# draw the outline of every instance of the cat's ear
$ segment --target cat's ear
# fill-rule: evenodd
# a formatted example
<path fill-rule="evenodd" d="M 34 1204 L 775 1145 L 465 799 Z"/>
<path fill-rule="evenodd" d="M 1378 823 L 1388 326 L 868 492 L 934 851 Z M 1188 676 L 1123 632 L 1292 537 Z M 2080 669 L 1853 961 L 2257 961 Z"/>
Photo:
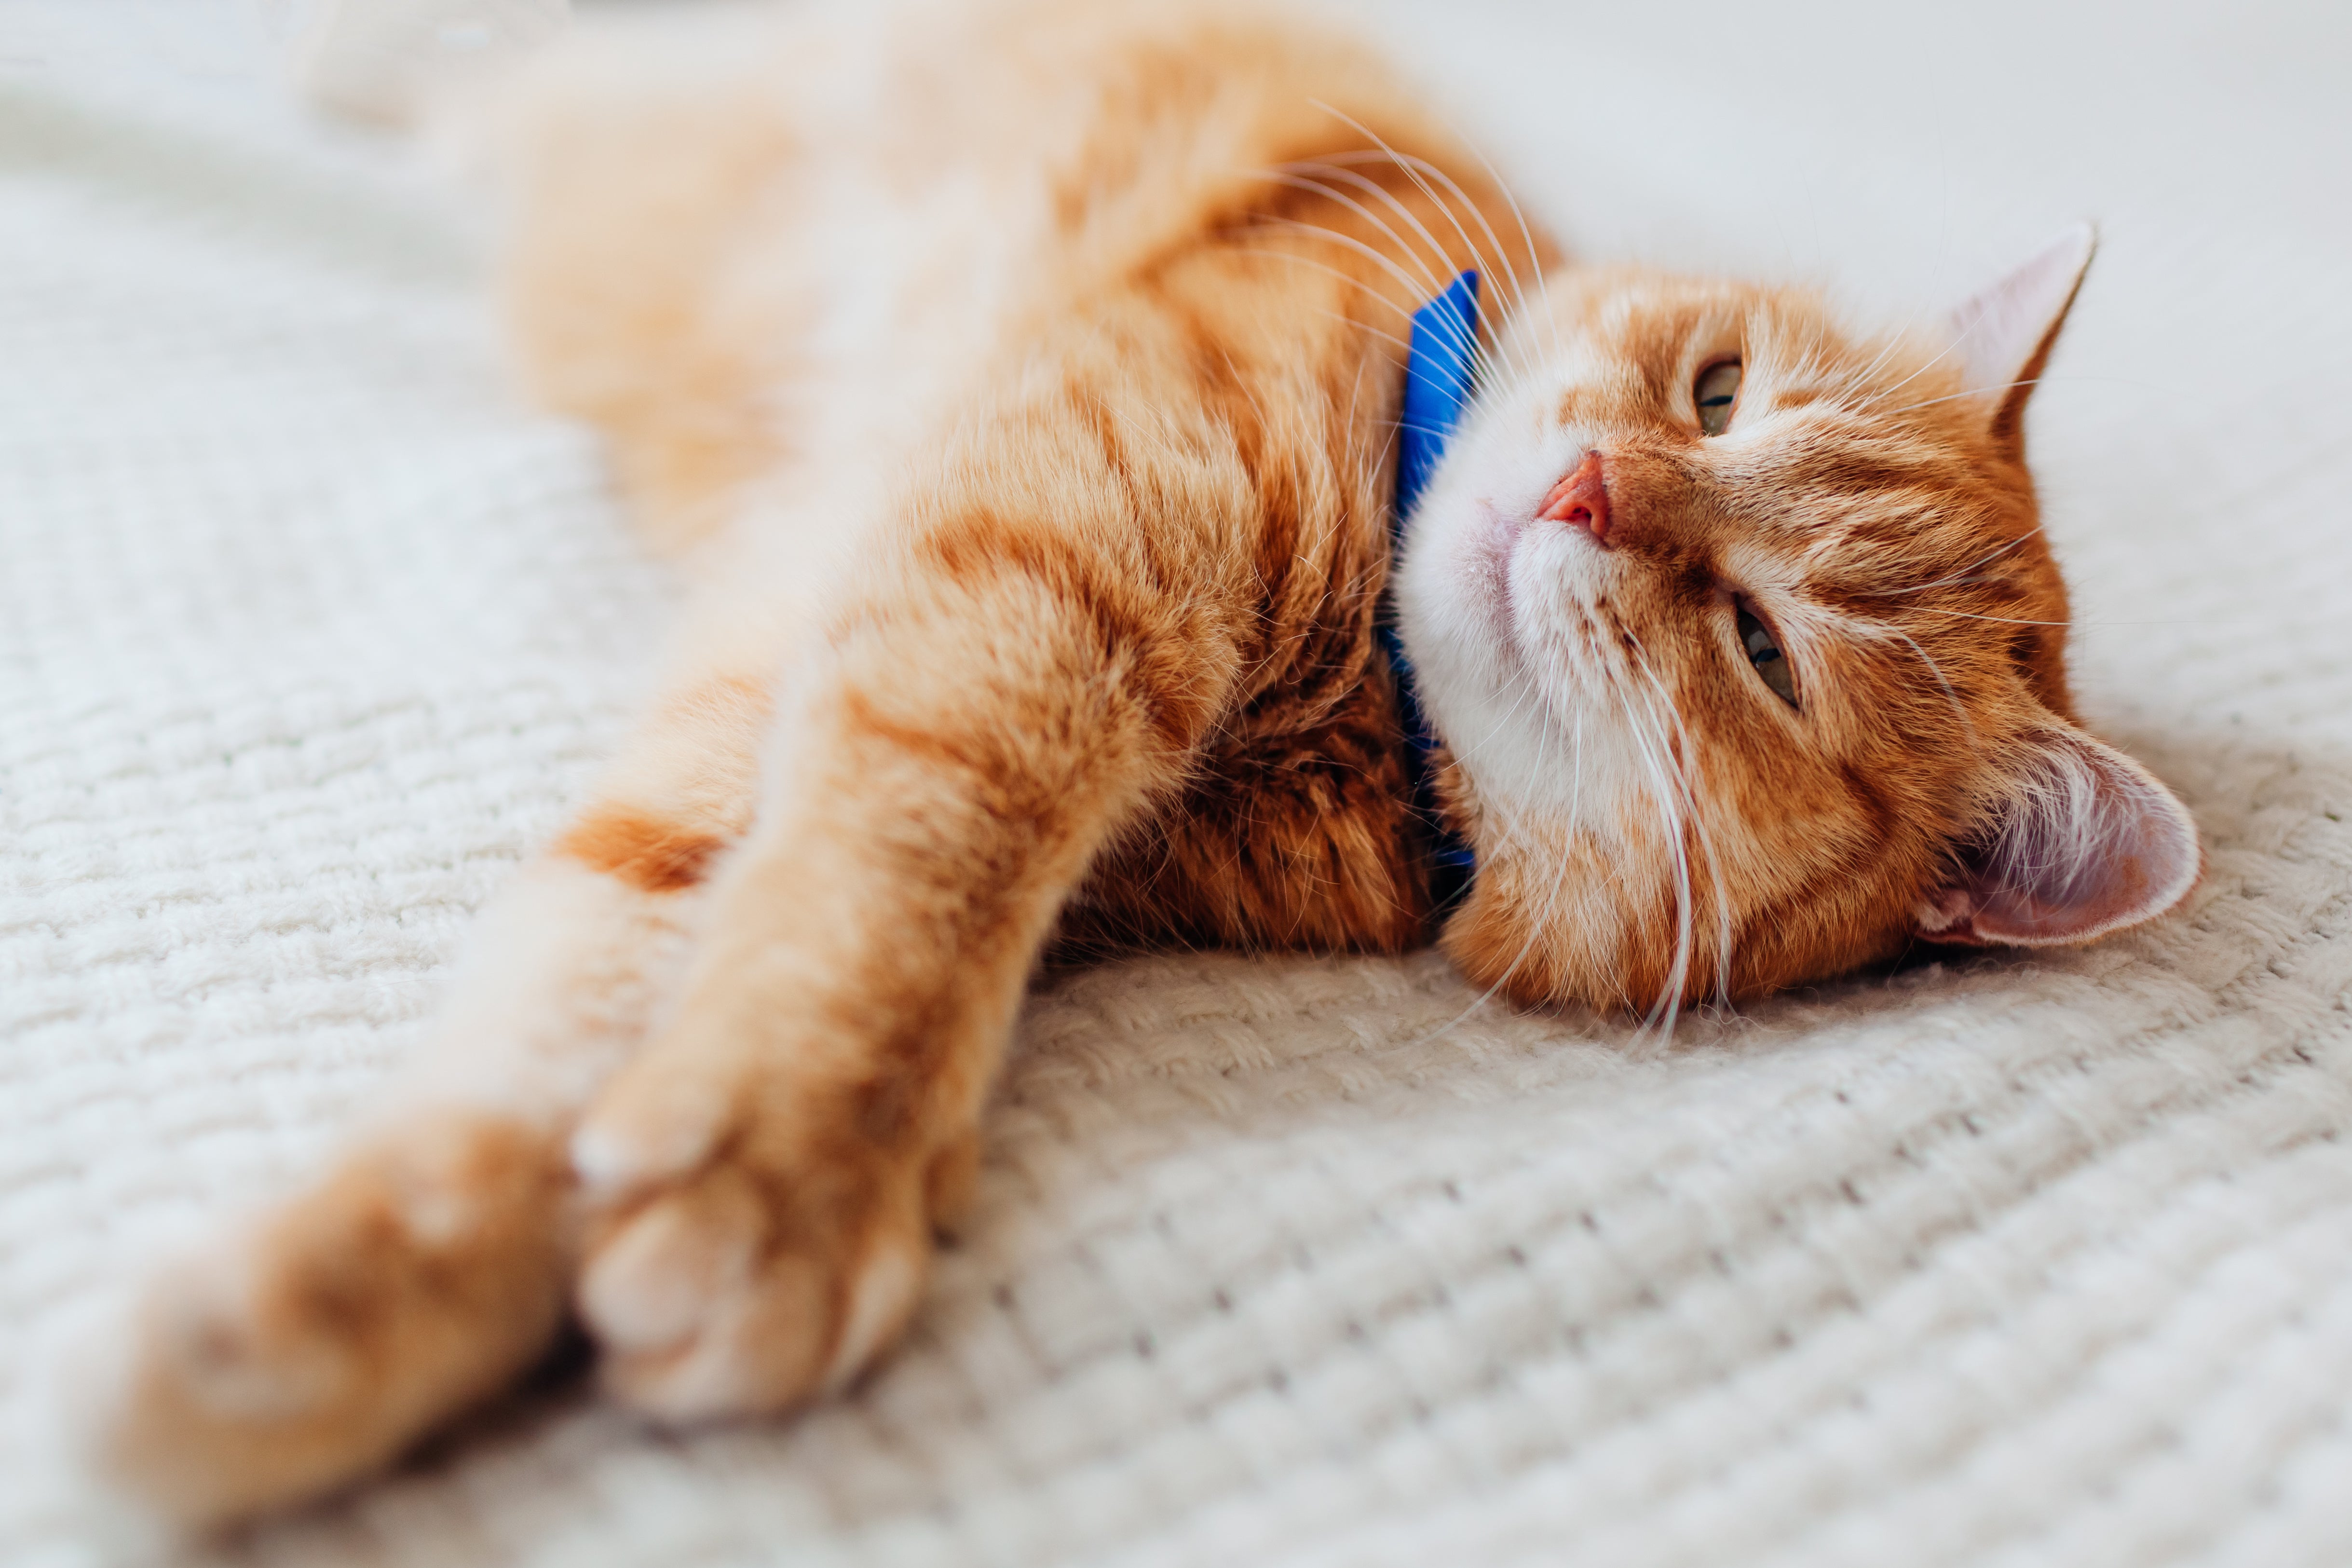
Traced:
<path fill-rule="evenodd" d="M 2047 361 L 2095 248 L 2095 231 L 2089 223 L 2073 226 L 2048 247 L 1951 311 L 1948 322 L 1962 371 L 1965 393 L 1980 401 L 1991 437 L 1999 445 L 2014 449 L 2021 446 L 2023 408 Z"/>
<path fill-rule="evenodd" d="M 2046 725 L 2029 733 L 2004 767 L 1987 827 L 1958 850 L 1948 881 L 1915 913 L 1919 935 L 1937 942 L 2037 946 L 2079 942 L 2154 918 L 2179 904 L 2198 880 L 2202 861 L 2194 824 L 2183 805 L 2143 766 L 2053 715 Z"/>

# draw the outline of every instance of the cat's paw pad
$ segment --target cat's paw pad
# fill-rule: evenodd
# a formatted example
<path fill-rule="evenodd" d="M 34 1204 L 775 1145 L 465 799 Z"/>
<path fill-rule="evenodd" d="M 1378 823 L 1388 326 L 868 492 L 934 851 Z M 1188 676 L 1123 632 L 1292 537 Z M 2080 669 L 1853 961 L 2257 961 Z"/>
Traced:
<path fill-rule="evenodd" d="M 684 1420 L 772 1411 L 845 1384 L 898 1334 L 917 1301 L 929 1253 L 924 1167 L 847 1140 L 808 1141 L 744 1133 L 729 1139 L 688 1170 L 675 1170 L 675 1138 L 639 1150 L 627 1125 L 607 1119 L 592 1121 L 575 1142 L 575 1158 L 593 1193 L 601 1183 L 607 1205 L 580 1282 L 578 1310 L 602 1347 L 604 1384 L 623 1401 L 661 1419 Z"/>

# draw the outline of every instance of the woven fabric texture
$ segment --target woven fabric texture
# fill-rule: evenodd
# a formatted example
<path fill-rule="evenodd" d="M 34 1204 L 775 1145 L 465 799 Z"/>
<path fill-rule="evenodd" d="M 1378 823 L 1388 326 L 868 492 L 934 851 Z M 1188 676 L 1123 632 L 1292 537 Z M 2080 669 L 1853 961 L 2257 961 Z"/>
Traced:
<path fill-rule="evenodd" d="M 1368 1563 L 2342 1564 L 2352 1548 L 2352 329 L 2342 46 L 2289 8 L 2209 23 L 2139 11 L 2128 34 L 2017 8 L 1847 30 L 1822 6 L 1628 12 L 1493 5 L 1389 18 L 1538 205 L 1587 252 L 1868 280 L 1859 302 L 1955 299 L 2079 215 L 2103 220 L 2105 247 L 2032 423 L 2052 530 L 2079 594 L 2076 657 L 2088 718 L 2181 790 L 2200 820 L 2209 874 L 2183 915 L 2092 949 L 1906 970 L 1679 1026 L 1670 1047 L 1612 1021 L 1486 1006 L 1441 963 L 1167 956 L 1062 977 L 1034 997 L 992 1116 L 979 1211 L 898 1354 L 855 1394 L 792 1421 L 658 1436 L 558 1381 L 478 1417 L 390 1478 L 191 1555 L 218 1564 L 545 1565 Z M 110 1555 L 58 1475 L 56 1343 L 163 1252 L 310 1168 L 417 1037 L 471 911 L 543 835 L 630 711 L 675 595 L 628 539 L 588 437 L 521 405 L 501 370 L 468 221 L 387 145 L 306 122 L 250 79 L 166 55 L 74 50 L 0 59 L 0 1562 L 65 1568 Z"/>

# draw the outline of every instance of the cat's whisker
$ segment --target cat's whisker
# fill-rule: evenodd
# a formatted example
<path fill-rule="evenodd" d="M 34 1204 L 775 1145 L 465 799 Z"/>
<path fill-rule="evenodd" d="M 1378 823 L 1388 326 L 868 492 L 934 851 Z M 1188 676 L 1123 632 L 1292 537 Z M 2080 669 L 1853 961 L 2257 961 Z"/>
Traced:
<path fill-rule="evenodd" d="M 1251 247 L 1260 253 L 1291 257 L 1360 286 L 1409 321 L 1425 292 L 1424 285 L 1375 248 L 1354 237 L 1295 218 L 1260 219 L 1255 226 L 1261 229 L 1288 231 L 1341 244 L 1370 259 L 1404 289 L 1406 300 L 1415 303 L 1399 303 L 1367 283 L 1324 261 L 1272 247 Z"/>
<path fill-rule="evenodd" d="M 1456 268 L 1444 243 L 1391 190 L 1357 172 L 1331 162 L 1314 162 L 1283 166 L 1286 170 L 1339 179 L 1376 197 L 1405 222 L 1437 258 L 1443 269 L 1452 272 Z M 1484 273 L 1492 270 L 1465 234 L 1460 235 L 1475 263 Z M 1444 205 L 1433 194 L 1432 200 L 1444 211 Z M 1460 231 L 1458 220 L 1453 226 Z"/>
<path fill-rule="evenodd" d="M 1462 226 L 1450 203 L 1440 199 L 1417 176 L 1416 171 L 1426 171 L 1469 208 L 1492 246 L 1512 294 L 1505 314 L 1512 320 L 1525 315 L 1528 300 L 1527 289 L 1512 258 L 1512 253 L 1487 219 L 1481 205 L 1470 198 L 1455 180 L 1427 160 L 1397 152 L 1368 126 L 1319 100 L 1316 104 L 1376 143 L 1387 157 L 1421 184 L 1460 230 Z M 1457 128 L 1448 123 L 1446 128 L 1481 164 L 1513 213 L 1543 306 L 1543 314 L 1551 332 L 1555 358 L 1561 353 L 1558 322 L 1551 312 L 1539 254 L 1521 206 L 1489 159 Z M 1522 364 L 1520 373 L 1530 380 L 1538 373 L 1537 366 Z M 1475 257 L 1481 253 L 1465 232 L 1462 237 Z M 1505 342 L 1506 333 L 1497 332 L 1497 343 Z"/>
<path fill-rule="evenodd" d="M 1439 334 L 1444 342 L 1473 364 L 1481 378 L 1491 383 L 1499 373 L 1491 354 L 1478 341 L 1475 330 L 1449 314 L 1433 318 L 1424 328 Z M 1428 298 L 1434 299 L 1451 280 L 1442 283 L 1398 234 L 1372 215 L 1358 206 L 1358 210 L 1405 249 L 1429 279 Z M 1339 240 L 1349 238 L 1334 231 L 1289 220 L 1282 220 Z M 1345 203 L 1347 199 L 1327 191 L 1331 199 Z M 1287 184 L 1313 184 L 1309 182 L 1284 181 Z"/>
<path fill-rule="evenodd" d="M 1445 171 L 1423 158 L 1401 153 L 1360 120 L 1322 100 L 1312 100 L 1316 106 L 1368 138 L 1386 158 L 1411 176 L 1447 214 L 1459 231 L 1461 226 L 1449 202 L 1441 200 L 1420 177 L 1423 173 L 1442 182 L 1452 195 L 1468 207 L 1487 237 L 1501 266 L 1512 292 L 1511 310 L 1516 312 L 1526 308 L 1526 292 L 1507 250 L 1479 206 Z M 1472 147 L 1507 202 L 1512 199 L 1490 163 Z M 1527 237 L 1527 253 L 1534 268 L 1537 254 L 1530 234 Z M 1452 126 L 1447 127 L 1466 148 L 1471 144 Z M 1465 232 L 1462 237 L 1475 255 L 1478 249 Z M 1520 224 L 1525 234 L 1524 216 Z"/>
<path fill-rule="evenodd" d="M 1447 179 L 1450 194 L 1439 191 L 1423 177 L 1423 171 L 1434 169 L 1424 161 L 1397 153 L 1383 142 L 1379 150 L 1334 154 L 1314 166 L 1337 172 L 1356 163 L 1376 163 L 1396 167 L 1444 214 L 1483 277 L 1491 279 L 1508 309 L 1516 309 L 1518 300 L 1516 279 L 1508 257 L 1502 253 L 1490 227 L 1458 185 Z M 1453 205 L 1455 197 L 1471 205 L 1474 217 L 1478 217 L 1495 248 L 1492 252 L 1478 244 L 1464 226 Z"/>
<path fill-rule="evenodd" d="M 1523 209 L 1513 190 L 1483 150 L 1457 126 L 1441 117 L 1440 122 L 1476 159 L 1512 213 L 1520 233 L 1536 282 L 1545 319 L 1550 325 L 1556 356 L 1565 352 L 1559 339 L 1559 321 L 1549 301 L 1544 270 L 1539 262 L 1540 255 Z"/>
<path fill-rule="evenodd" d="M 2034 528 L 2016 536 L 1960 568 L 1958 574 L 1904 588 L 1874 591 L 1864 596 L 1874 597 L 1906 596 L 1940 587 L 1961 584 L 1975 581 L 1995 581 L 2000 579 L 1990 578 L 1977 579 L 1969 575 L 2000 557 L 2021 547 L 2045 531 L 2038 523 Z"/>
<path fill-rule="evenodd" d="M 1317 195 L 1355 214 L 1395 244 L 1408 260 L 1419 270 L 1433 297 L 1443 290 L 1452 279 L 1445 277 L 1388 220 L 1325 181 L 1279 169 L 1261 173 L 1258 177 L 1286 186 Z M 1379 195 L 1387 195 L 1370 182 L 1351 175 Z M 1444 259 L 1443 247 L 1431 241 L 1432 248 L 1437 250 L 1441 263 Z"/>
<path fill-rule="evenodd" d="M 1912 650 L 1934 677 L 1960 721 L 1964 732 L 1973 741 L 1978 731 L 1965 703 L 1936 661 L 1912 636 L 1901 628 L 1883 623 L 1849 619 L 1846 624 L 1853 630 L 1865 636 L 1888 637 L 1901 641 Z"/>
<path fill-rule="evenodd" d="M 1572 856 L 1561 856 L 1539 917 L 1528 923 L 1527 936 L 1508 963 L 1479 995 L 1453 1017 L 1410 1043 L 1416 1047 L 1443 1038 L 1493 1000 L 1528 958 L 1556 916 L 1561 897 L 1567 892 L 1573 865 Z M 1570 822 L 1580 821 L 1583 771 L 1582 715 L 1580 710 L 1573 739 L 1575 754 Z M 1524 835 L 1527 814 L 1515 805 L 1508 805 L 1507 813 L 1496 812 L 1497 828 L 1493 837 L 1507 844 Z M 1490 729 L 1486 739 L 1491 741 L 1529 700 L 1540 700 L 1540 692 L 1532 677 L 1521 672 L 1519 681 L 1524 689 L 1510 713 Z M 1545 758 L 1549 760 L 1555 732 L 1547 725 Z M 1472 749 L 1465 746 L 1456 759 L 1465 766 Z"/>
<path fill-rule="evenodd" d="M 1532 704 L 1541 707 L 1542 700 L 1539 688 L 1531 677 L 1522 673 L 1517 676 L 1520 692 L 1509 708 L 1498 715 L 1475 747 L 1465 747 L 1462 754 L 1466 757 L 1485 749 L 1513 726 L 1521 714 Z M 1517 813 L 1520 808 L 1513 803 L 1507 809 Z"/>
<path fill-rule="evenodd" d="M 1412 312 L 1360 279 L 1327 263 L 1292 251 L 1272 247 L 1244 247 L 1250 253 L 1305 265 L 1324 272 L 1340 281 L 1361 290 L 1379 302 L 1409 318 Z M 1378 337 L 1397 348 L 1409 357 L 1412 350 L 1409 342 L 1360 322 L 1353 323 L 1358 330 Z M 1349 319 L 1326 311 L 1321 313 L 1344 321 Z M 1367 424 L 1384 423 L 1394 425 L 1393 421 L 1366 421 Z M 1479 351 L 1482 362 L 1484 351 Z"/>
<path fill-rule="evenodd" d="M 1517 314 L 1524 304 L 1515 268 L 1477 208 L 1449 177 L 1446 181 L 1453 193 L 1469 205 L 1496 247 L 1491 259 L 1466 231 L 1449 199 L 1433 188 L 1413 165 L 1426 161 L 1406 159 L 1369 129 L 1359 124 L 1353 126 L 1379 144 L 1380 152 L 1349 155 L 1363 160 L 1383 160 L 1399 169 L 1446 217 L 1482 276 L 1491 281 L 1499 295 L 1507 286 L 1508 295 L 1501 301 L 1506 318 Z M 1307 166 L 1346 176 L 1381 193 L 1405 216 L 1412 216 L 1395 197 L 1375 183 L 1342 169 L 1343 157 Z M 1415 226 L 1443 257 L 1444 247 L 1415 218 Z M 1497 331 L 1495 338 L 1498 350 L 1507 345 L 1504 333 Z M 1529 367 L 1520 363 L 1514 368 L 1524 375 Z"/>
<path fill-rule="evenodd" d="M 1994 392 L 2036 386 L 2048 377 L 2036 377 L 2018 380 L 1994 386 L 1976 387 L 1958 393 L 1918 402 L 1897 408 L 1875 410 L 1883 416 L 1888 417 L 1949 402 L 1985 395 Z"/>
<path fill-rule="evenodd" d="M 1328 310 L 1317 310 L 1313 313 L 1341 323 L 1366 336 L 1375 338 L 1391 345 L 1404 353 L 1410 354 L 1410 342 L 1392 334 L 1360 323 L 1340 312 Z"/>
<path fill-rule="evenodd" d="M 1483 1007 L 1521 966 L 1545 935 L 1554 929 L 1563 899 L 1570 893 L 1574 859 L 1572 854 L 1559 855 L 1552 881 L 1519 949 L 1510 963 L 1475 1004 Z M 1581 824 L 1580 809 L 1585 760 L 1583 746 L 1583 713 L 1580 709 L 1570 742 L 1574 751 L 1570 811 L 1569 817 L 1572 831 Z M 1510 820 L 1506 830 L 1515 837 L 1524 833 L 1525 814 L 1517 813 Z M 1557 731 L 1547 726 L 1546 761 L 1550 759 Z M 1539 693 L 1531 677 L 1522 677 L 1530 696 L 1539 698 Z"/>
<path fill-rule="evenodd" d="M 1363 255 L 1383 268 L 1406 289 L 1409 297 L 1422 297 L 1423 288 L 1395 262 L 1372 247 L 1353 237 L 1299 220 L 1284 218 L 1269 220 L 1261 226 L 1308 234 L 1343 245 Z M 1454 345 L 1470 360 L 1482 375 L 1492 373 L 1491 358 L 1472 334 L 1465 341 L 1461 326 L 1448 320 L 1444 326 Z M 1409 319 L 1417 307 L 1395 307 Z M 1433 285 L 1428 297 L 1442 291 L 1442 286 Z"/>
<path fill-rule="evenodd" d="M 1667 703 L 1665 717 L 1673 722 L 1673 737 L 1653 706 L 1645 703 L 1658 748 L 1674 765 L 1666 776 L 1677 813 L 1677 838 L 1674 842 L 1682 882 L 1678 892 L 1690 907 L 1679 919 L 1679 940 L 1685 944 L 1675 963 L 1675 1005 L 1678 1009 L 1690 986 L 1691 964 L 1698 954 L 1698 892 L 1691 868 L 1691 836 L 1707 858 L 1707 879 L 1715 889 L 1715 914 L 1724 926 L 1717 942 L 1717 996 L 1727 996 L 1732 985 L 1728 969 L 1728 910 L 1724 906 L 1724 879 L 1691 779 L 1690 738 L 1672 703 Z M 1643 660 L 1641 672 L 1656 687 L 1656 678 Z M 1673 1030 L 1667 1030 L 1667 1044 L 1673 1044 Z"/>
<path fill-rule="evenodd" d="M 2065 621 L 2004 616 L 1921 606 L 1915 612 L 1948 617 L 2009 625 L 2045 626 L 2065 626 L 2073 623 Z M 2084 623 L 2083 624 L 2139 625 L 2168 623 L 2135 622 Z"/>
<path fill-rule="evenodd" d="M 1678 1013 L 1682 987 L 1687 973 L 1692 920 L 1687 858 L 1675 804 L 1664 787 L 1663 774 L 1648 736 L 1622 690 L 1618 698 L 1648 776 L 1649 794 L 1661 819 L 1663 840 L 1670 847 L 1675 872 L 1676 939 L 1674 955 L 1659 994 L 1645 1015 L 1635 1037 L 1638 1041 L 1657 1029 L 1663 1042 L 1670 1043 Z"/>
<path fill-rule="evenodd" d="M 1880 370 L 1911 338 L 1913 331 L 1922 316 L 1927 313 L 1925 306 L 1914 307 L 1899 327 L 1885 335 L 1878 353 L 1850 378 L 1858 392 L 1864 390 L 1864 384 Z"/>
<path fill-rule="evenodd" d="M 1681 741 L 1674 754 L 1678 758 L 1677 778 L 1692 831 L 1696 833 L 1707 861 L 1718 931 L 1716 958 L 1717 979 L 1716 1000 L 1718 1005 L 1728 1009 L 1731 997 L 1730 967 L 1732 939 L 1728 897 L 1721 864 L 1705 813 L 1700 810 L 1690 777 L 1696 752 L 1679 708 L 1648 660 L 1636 649 L 1637 664 Z"/>
<path fill-rule="evenodd" d="M 1501 288 L 1507 277 L 1512 292 L 1505 315 L 1515 315 L 1523 300 L 1516 268 L 1474 202 L 1471 210 L 1496 247 L 1492 261 L 1470 236 L 1450 204 L 1372 131 L 1324 105 L 1318 104 L 1379 144 L 1381 151 L 1336 155 L 1327 159 L 1280 165 L 1257 176 L 1320 195 L 1352 210 L 1392 239 L 1425 274 L 1429 271 L 1418 250 L 1382 218 L 1307 174 L 1320 174 L 1342 180 L 1381 201 L 1411 226 L 1449 270 L 1454 267 L 1443 242 L 1387 188 L 1341 165 L 1350 160 L 1381 160 L 1399 167 L 1446 217 L 1482 274 Z M 1514 382 L 1532 376 L 1535 367 L 1511 354 L 1513 342 L 1506 332 L 1496 331 L 1494 350 L 1479 342 L 1476 331 L 1448 318 L 1430 324 L 1475 364 L 1489 388 L 1507 368 L 1498 353 L 1512 359 L 1507 367 Z M 1444 287 L 1431 275 L 1431 298 Z M 1466 203 L 1459 185 L 1447 177 L 1446 184 Z M 1498 261 L 1505 276 L 1496 276 Z"/>
<path fill-rule="evenodd" d="M 1916 368 L 1912 373 L 1892 385 L 1873 395 L 1870 401 L 1873 407 L 1948 358 L 1960 347 L 1961 340 L 1957 335 L 1950 343 Z"/>
<path fill-rule="evenodd" d="M 1635 1035 L 1637 1041 L 1658 1030 L 1662 1044 L 1670 1045 L 1687 977 L 1695 921 L 1689 864 L 1681 803 L 1669 784 L 1669 773 L 1658 755 L 1664 737 L 1654 733 L 1622 686 L 1612 681 L 1612 690 L 1646 774 L 1647 791 L 1661 817 L 1662 839 L 1671 854 L 1675 890 L 1675 944 L 1666 976 Z M 1639 661 L 1639 642 L 1621 625 L 1616 629 Z"/>
<path fill-rule="evenodd" d="M 1414 307 L 1401 305 L 1365 281 L 1328 263 L 1280 247 L 1240 247 L 1244 253 L 1284 260 L 1313 268 L 1360 290 L 1409 321 Z M 1318 229 L 1314 231 L 1320 234 L 1328 232 Z M 1402 342 L 1391 337 L 1391 342 Z M 1296 220 L 1280 220 L 1286 223 Z"/>

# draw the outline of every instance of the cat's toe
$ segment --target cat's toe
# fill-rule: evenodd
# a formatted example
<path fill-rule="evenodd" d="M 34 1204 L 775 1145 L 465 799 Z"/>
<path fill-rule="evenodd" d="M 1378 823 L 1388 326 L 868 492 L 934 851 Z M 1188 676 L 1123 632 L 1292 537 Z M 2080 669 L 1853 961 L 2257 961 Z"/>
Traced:
<path fill-rule="evenodd" d="M 612 1394 L 650 1415 L 677 1422 L 778 1410 L 846 1383 L 898 1334 L 918 1297 L 929 1247 L 921 1224 L 920 1184 L 911 1173 L 831 1163 L 764 1170 L 734 1154 L 718 1160 L 609 1218 L 581 1278 L 579 1312 L 603 1349 L 603 1380 Z"/>
<path fill-rule="evenodd" d="M 518 1371 L 554 1329 L 561 1303 L 554 1171 L 545 1145 L 478 1126 L 428 1129 L 349 1163 L 331 1179 L 230 1241 L 156 1277 L 132 1315 L 128 1348 L 102 1408 L 88 1418 L 89 1457 L 99 1475 L 170 1521 L 201 1529 L 320 1490 L 383 1462 L 432 1422 Z"/>
<path fill-rule="evenodd" d="M 281 1310 L 260 1277 L 268 1261 L 249 1241 L 184 1260 L 157 1277 L 130 1320 L 129 1357 L 87 1434 L 99 1474 L 169 1521 L 201 1528 L 241 1514 L 304 1486 L 308 1469 L 303 1441 L 320 1411 L 332 1406 L 358 1375 L 356 1347 L 332 1332 L 322 1334 Z"/>

